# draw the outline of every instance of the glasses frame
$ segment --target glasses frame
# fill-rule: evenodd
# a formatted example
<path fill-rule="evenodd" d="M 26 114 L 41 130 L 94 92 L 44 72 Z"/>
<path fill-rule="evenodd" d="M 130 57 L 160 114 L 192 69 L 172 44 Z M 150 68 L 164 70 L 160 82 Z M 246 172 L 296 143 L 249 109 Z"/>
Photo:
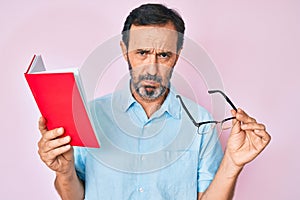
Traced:
<path fill-rule="evenodd" d="M 198 134 L 200 134 L 199 132 L 199 128 L 201 125 L 208 124 L 212 124 L 210 123 L 217 125 L 217 124 L 221 124 L 221 126 L 224 122 L 235 119 L 237 117 L 232 117 L 226 118 L 221 121 L 212 121 L 196 122 L 196 121 L 188 110 L 183 101 L 180 95 L 176 95 L 177 98 L 179 99 L 182 106 L 186 113 L 193 123 L 198 129 Z M 219 93 L 220 94 L 224 97 L 227 103 L 236 111 L 237 111 L 237 109 L 235 105 L 233 103 L 225 93 L 220 90 L 208 90 L 208 93 L 211 94 Z"/>

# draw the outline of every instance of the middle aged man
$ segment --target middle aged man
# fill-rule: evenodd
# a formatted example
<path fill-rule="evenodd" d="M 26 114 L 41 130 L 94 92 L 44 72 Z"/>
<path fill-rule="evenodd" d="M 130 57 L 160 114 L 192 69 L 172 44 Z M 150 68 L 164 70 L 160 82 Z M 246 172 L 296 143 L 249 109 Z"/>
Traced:
<path fill-rule="evenodd" d="M 212 119 L 206 110 L 187 98 L 179 96 L 169 82 L 182 48 L 184 29 L 184 22 L 176 12 L 160 4 L 145 4 L 133 10 L 127 18 L 123 30 L 123 39 L 121 46 L 124 57 L 128 63 L 131 77 L 130 82 L 125 89 L 95 100 L 92 107 L 93 116 L 99 121 L 98 132 L 102 133 L 101 138 L 101 149 L 70 147 L 70 137 L 59 138 L 63 133 L 63 128 L 47 130 L 46 121 L 42 116 L 39 122 L 39 127 L 42 137 L 39 143 L 39 153 L 43 162 L 56 173 L 55 185 L 58 192 L 63 199 L 163 199 L 206 199 L 219 200 L 232 198 L 236 181 L 238 176 L 245 164 L 254 159 L 265 147 L 270 142 L 270 137 L 263 124 L 257 123 L 255 119 L 249 116 L 241 108 L 232 110 L 232 116 L 233 125 L 224 156 L 221 149 L 215 129 L 211 129 Z"/>

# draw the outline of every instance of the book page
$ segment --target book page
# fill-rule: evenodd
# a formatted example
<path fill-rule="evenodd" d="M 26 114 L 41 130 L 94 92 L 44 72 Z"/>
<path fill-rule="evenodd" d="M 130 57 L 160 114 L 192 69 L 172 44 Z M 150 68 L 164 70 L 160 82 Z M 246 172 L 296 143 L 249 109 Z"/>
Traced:
<path fill-rule="evenodd" d="M 28 72 L 29 73 L 34 73 L 46 71 L 46 69 L 44 65 L 43 61 L 41 57 L 41 55 L 36 55 L 35 59 L 34 59 L 30 68 Z"/>

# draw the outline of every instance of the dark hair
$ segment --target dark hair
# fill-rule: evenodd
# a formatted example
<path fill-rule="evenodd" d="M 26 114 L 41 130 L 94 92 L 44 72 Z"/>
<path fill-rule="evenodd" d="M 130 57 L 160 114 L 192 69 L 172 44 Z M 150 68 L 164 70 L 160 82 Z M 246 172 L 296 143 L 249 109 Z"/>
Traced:
<path fill-rule="evenodd" d="M 129 15 L 126 19 L 122 32 L 122 39 L 128 49 L 129 37 L 129 31 L 131 27 L 132 24 L 137 26 L 140 25 L 161 25 L 166 24 L 170 22 L 174 25 L 176 30 L 178 33 L 177 47 L 177 51 L 182 48 L 183 44 L 183 37 L 185 29 L 185 25 L 183 20 L 179 14 L 174 10 L 170 9 L 165 6 L 161 4 L 144 4 L 139 7 L 131 11 Z"/>

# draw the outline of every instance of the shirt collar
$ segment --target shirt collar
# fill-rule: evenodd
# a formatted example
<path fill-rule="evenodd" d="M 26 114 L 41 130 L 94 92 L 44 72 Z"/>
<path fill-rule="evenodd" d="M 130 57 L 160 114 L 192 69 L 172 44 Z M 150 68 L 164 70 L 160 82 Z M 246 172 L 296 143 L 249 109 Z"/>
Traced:
<path fill-rule="evenodd" d="M 169 93 L 162 105 L 160 109 L 154 113 L 155 114 L 151 117 L 161 115 L 165 112 L 169 114 L 171 116 L 176 119 L 180 119 L 180 113 L 181 109 L 180 104 L 177 98 L 176 97 L 177 92 L 173 86 L 171 86 L 170 89 Z M 136 105 L 140 105 L 133 96 L 130 89 L 130 82 L 124 89 L 120 91 L 120 99 L 121 111 L 126 112 Z"/>
<path fill-rule="evenodd" d="M 176 97 L 177 91 L 176 93 L 175 87 L 174 89 L 171 85 L 169 93 L 162 105 L 162 107 L 157 111 L 166 112 L 174 118 L 177 119 L 181 118 L 180 117 L 180 112 L 181 108 L 178 99 Z"/>
<path fill-rule="evenodd" d="M 127 112 L 135 103 L 138 103 L 133 96 L 130 89 L 130 81 L 129 84 L 126 85 L 126 87 L 124 87 L 120 94 L 120 100 L 122 101 L 120 101 L 122 105 L 122 110 L 123 112 Z"/>

